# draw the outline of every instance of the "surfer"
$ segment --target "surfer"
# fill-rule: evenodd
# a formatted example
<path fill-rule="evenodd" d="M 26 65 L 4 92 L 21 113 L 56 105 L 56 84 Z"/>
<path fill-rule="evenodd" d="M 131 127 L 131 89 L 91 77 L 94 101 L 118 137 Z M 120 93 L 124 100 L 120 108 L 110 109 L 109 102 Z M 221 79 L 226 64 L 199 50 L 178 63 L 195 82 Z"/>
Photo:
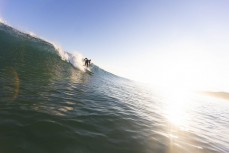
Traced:
<path fill-rule="evenodd" d="M 84 58 L 84 62 L 85 62 L 84 66 L 85 66 L 89 65 L 86 63 L 88 63 L 88 59 L 86 58 Z"/>
<path fill-rule="evenodd" d="M 85 66 L 89 67 L 90 66 L 91 58 L 89 61 L 86 57 L 84 60 L 85 62 Z"/>
<path fill-rule="evenodd" d="M 88 60 L 88 66 L 90 66 L 91 60 L 92 59 Z"/>

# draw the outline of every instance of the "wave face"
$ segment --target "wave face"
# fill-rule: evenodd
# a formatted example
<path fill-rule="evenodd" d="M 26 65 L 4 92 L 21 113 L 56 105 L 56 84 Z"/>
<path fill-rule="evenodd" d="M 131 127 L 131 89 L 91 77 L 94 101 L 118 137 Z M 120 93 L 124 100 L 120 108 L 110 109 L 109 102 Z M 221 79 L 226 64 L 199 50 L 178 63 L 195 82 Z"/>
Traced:
<path fill-rule="evenodd" d="M 1 45 L 0 60 L 0 73 L 3 78 L 1 82 L 3 83 L 7 82 L 8 78 L 12 78 L 14 81 L 10 80 L 11 88 L 2 89 L 0 93 L 2 97 L 8 97 L 12 96 L 14 97 L 18 95 L 19 91 L 15 89 L 15 85 L 20 85 L 20 89 L 27 89 L 27 92 L 20 90 L 20 95 L 24 93 L 29 94 L 26 92 L 37 93 L 36 85 L 39 85 L 39 91 L 42 84 L 45 89 L 47 85 L 53 81 L 69 80 L 73 77 L 80 80 L 89 77 L 85 73 L 85 68 L 83 65 L 83 57 L 79 54 L 73 55 L 69 53 L 63 51 L 56 48 L 50 43 L 22 32 L 16 30 L 11 27 L 4 24 L 0 24 L 0 41 Z M 100 71 L 112 76 L 113 75 L 109 73 L 92 64 L 92 68 L 96 76 L 98 71 Z M 4 88 L 4 85 L 0 87 L 0 88 Z"/>
<path fill-rule="evenodd" d="M 186 97 L 181 93 L 161 96 L 150 88 L 112 74 L 92 64 L 91 70 L 93 74 L 85 73 L 82 61 L 83 57 L 79 54 L 73 55 L 56 48 L 53 44 L 25 33 L 18 31 L 11 27 L 4 24 L 0 23 L 0 152 L 7 153 L 110 153 L 191 153 L 195 152 L 202 153 L 228 153 L 229 135 L 228 129 L 229 117 L 229 106 L 228 102 L 196 96 Z"/>

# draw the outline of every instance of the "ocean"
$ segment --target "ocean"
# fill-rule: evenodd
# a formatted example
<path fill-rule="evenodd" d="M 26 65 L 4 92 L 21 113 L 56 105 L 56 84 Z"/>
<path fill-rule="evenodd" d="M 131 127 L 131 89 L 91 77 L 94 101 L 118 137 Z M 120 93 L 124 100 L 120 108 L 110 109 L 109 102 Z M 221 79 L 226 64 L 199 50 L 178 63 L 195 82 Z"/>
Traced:
<path fill-rule="evenodd" d="M 195 93 L 187 93 L 180 91 L 158 92 L 153 86 L 149 86 L 123 78 L 108 72 L 97 66 L 94 62 L 91 67 L 92 74 L 85 72 L 82 62 L 82 56 L 78 54 L 70 54 L 59 49 L 51 43 L 26 33 L 21 32 L 7 25 L 0 23 L 0 153 L 229 153 L 229 101 L 223 99 L 215 98 Z"/>

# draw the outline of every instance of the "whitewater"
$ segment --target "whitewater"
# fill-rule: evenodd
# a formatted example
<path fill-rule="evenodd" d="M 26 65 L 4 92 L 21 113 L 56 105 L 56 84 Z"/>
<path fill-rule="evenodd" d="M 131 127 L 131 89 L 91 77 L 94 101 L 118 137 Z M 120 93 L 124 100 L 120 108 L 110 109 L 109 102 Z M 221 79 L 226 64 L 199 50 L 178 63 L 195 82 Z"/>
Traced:
<path fill-rule="evenodd" d="M 92 75 L 85 72 L 83 57 L 80 53 L 74 54 L 69 53 L 49 42 L 27 33 L 21 32 L 10 26 L 0 22 L 0 153 L 112 153 L 229 153 L 229 101 L 224 99 L 215 98 L 204 95 L 193 93 L 185 93 L 181 91 L 171 91 L 168 93 L 159 93 L 155 88 L 123 78 L 108 72 L 97 66 L 94 62 L 91 67 Z"/>

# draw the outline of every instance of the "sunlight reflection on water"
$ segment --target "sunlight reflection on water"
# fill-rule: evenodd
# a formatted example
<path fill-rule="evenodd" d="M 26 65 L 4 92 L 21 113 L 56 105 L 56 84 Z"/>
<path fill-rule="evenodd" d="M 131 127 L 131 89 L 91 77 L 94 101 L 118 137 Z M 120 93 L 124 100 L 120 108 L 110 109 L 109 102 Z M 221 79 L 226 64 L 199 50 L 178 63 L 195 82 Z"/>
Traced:
<path fill-rule="evenodd" d="M 229 106 L 228 102 L 222 101 L 222 100 L 204 96 L 197 92 L 193 92 L 176 88 L 168 90 L 157 90 L 151 87 L 144 86 L 146 91 L 144 93 L 151 92 L 151 94 L 146 95 L 145 99 L 150 96 L 151 102 L 144 101 L 145 108 L 141 110 L 147 110 L 150 119 L 152 124 L 151 129 L 152 134 L 150 140 L 152 140 L 151 144 L 159 143 L 160 144 L 166 146 L 167 150 L 160 151 L 158 152 L 179 153 L 191 153 L 195 152 L 202 153 L 227 153 L 229 150 L 228 146 L 229 142 L 228 135 L 229 135 L 228 130 L 229 126 L 228 124 L 229 120 L 228 115 Z"/>
<path fill-rule="evenodd" d="M 189 110 L 192 106 L 192 102 L 190 99 L 190 94 L 189 94 L 186 92 L 174 91 L 176 92 L 171 92 L 171 93 L 166 95 L 166 97 L 164 105 L 165 105 L 164 107 L 165 115 L 169 122 L 174 125 L 180 128 L 188 128 L 188 126 L 189 122 L 188 122 L 190 115 L 188 112 Z"/>
<path fill-rule="evenodd" d="M 220 129 L 224 129 L 228 124 L 224 121 L 218 124 L 216 120 L 219 116 L 225 113 L 220 107 L 219 101 L 211 101 L 207 98 L 203 96 L 189 92 L 178 90 L 172 90 L 169 92 L 165 92 L 161 94 L 163 97 L 161 110 L 163 113 L 163 115 L 167 121 L 167 131 L 164 131 L 169 140 L 169 153 L 185 152 L 198 152 L 202 153 L 209 152 L 219 152 L 220 149 L 223 153 L 228 148 L 225 148 L 223 139 L 218 140 L 218 138 L 226 137 L 221 133 L 219 131 Z"/>

